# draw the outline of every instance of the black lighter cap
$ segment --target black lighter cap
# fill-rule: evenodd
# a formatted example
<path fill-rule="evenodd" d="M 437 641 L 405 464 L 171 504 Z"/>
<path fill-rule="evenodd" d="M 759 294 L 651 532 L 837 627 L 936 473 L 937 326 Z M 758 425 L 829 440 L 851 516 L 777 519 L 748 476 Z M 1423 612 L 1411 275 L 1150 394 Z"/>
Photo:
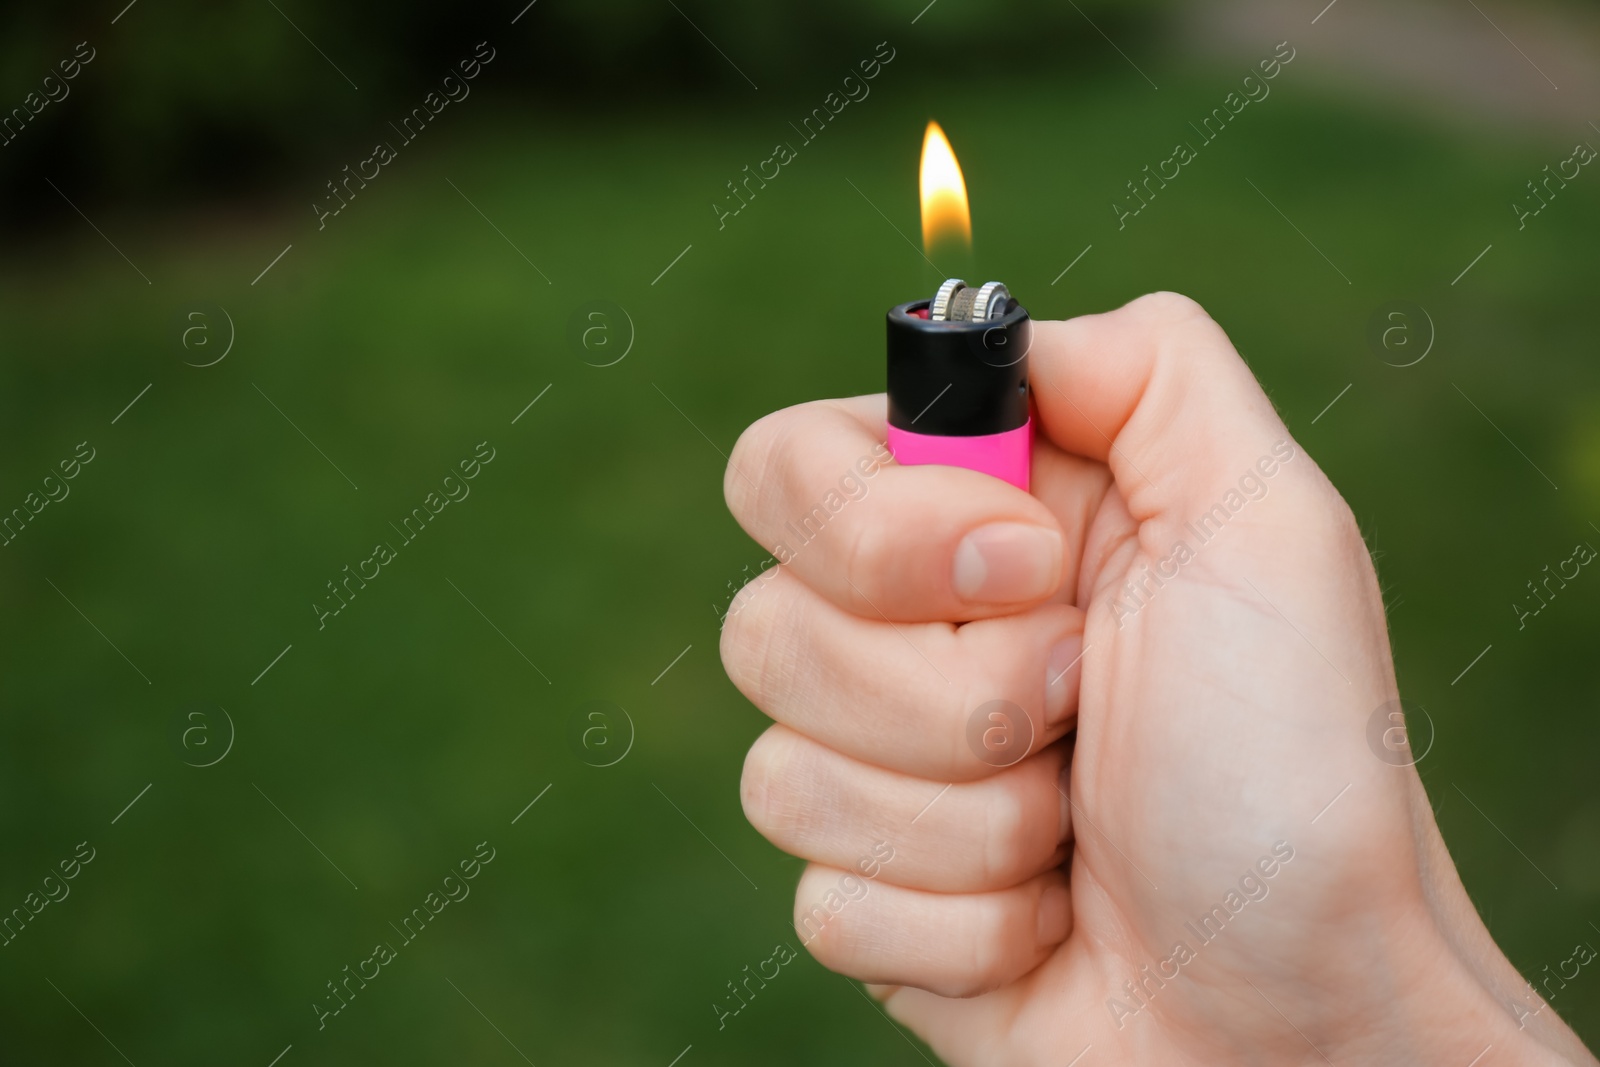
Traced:
<path fill-rule="evenodd" d="M 1002 317 L 980 322 L 937 322 L 912 314 L 929 306 L 930 300 L 915 301 L 894 307 L 887 315 L 887 366 L 888 422 L 896 428 L 922 434 L 958 437 L 987 435 L 1014 430 L 1024 425 L 1029 419 L 1028 352 L 1031 341 L 1031 321 L 1026 310 L 1012 299 Z"/>

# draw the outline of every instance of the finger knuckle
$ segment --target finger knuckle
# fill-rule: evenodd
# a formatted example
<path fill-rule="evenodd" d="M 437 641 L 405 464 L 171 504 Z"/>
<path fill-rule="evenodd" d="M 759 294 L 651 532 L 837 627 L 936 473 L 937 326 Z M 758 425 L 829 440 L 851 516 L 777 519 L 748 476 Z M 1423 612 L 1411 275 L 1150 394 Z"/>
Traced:
<path fill-rule="evenodd" d="M 991 888 L 1006 888 L 1027 877 L 1029 864 L 1037 858 L 1035 825 L 1021 799 L 1010 789 L 995 789 L 986 804 L 982 843 L 983 869 L 986 885 Z"/>
<path fill-rule="evenodd" d="M 1131 306 L 1155 321 L 1165 324 L 1181 324 L 1199 319 L 1209 321 L 1210 317 L 1199 303 L 1185 295 L 1170 291 L 1156 291 L 1136 299 Z"/>
<path fill-rule="evenodd" d="M 933 770 L 959 781 L 973 781 L 997 775 L 1024 757 L 1039 740 L 1032 715 L 1024 708 L 1027 698 L 1021 694 L 1009 667 L 998 662 L 998 657 L 979 662 L 971 655 L 939 655 L 937 647 L 928 655 L 952 684 L 945 688 L 957 694 L 946 699 L 939 717 L 945 733 L 946 764 Z M 964 651 L 959 631 L 953 644 Z"/>
<path fill-rule="evenodd" d="M 760 736 L 747 754 L 742 773 L 740 791 L 741 803 L 747 820 L 768 839 L 786 838 L 785 827 L 794 820 L 791 814 L 799 809 L 794 802 L 794 738 L 788 735 L 779 727 L 773 726 Z"/>
<path fill-rule="evenodd" d="M 735 686 L 756 706 L 765 709 L 765 702 L 776 686 L 782 686 L 788 677 L 776 647 L 775 620 L 770 603 L 776 592 L 763 588 L 773 580 L 764 574 L 746 585 L 736 597 L 722 628 L 719 647 L 724 669 Z"/>
<path fill-rule="evenodd" d="M 773 465 L 784 462 L 785 450 L 780 446 L 790 432 L 793 421 L 793 408 L 771 413 L 754 422 L 741 433 L 730 454 L 723 482 L 724 496 L 731 513 L 747 528 L 773 492 L 777 490 L 783 479 L 771 477 Z"/>
<path fill-rule="evenodd" d="M 833 970 L 839 970 L 848 958 L 852 934 L 850 929 L 851 917 L 844 905 L 846 899 L 833 888 L 823 889 L 823 880 L 807 876 L 802 878 L 797 888 L 794 909 L 794 925 L 801 942 L 819 962 Z"/>
<path fill-rule="evenodd" d="M 845 542 L 841 547 L 843 561 L 843 572 L 854 588 L 860 611 L 878 615 L 872 603 L 880 598 L 885 572 L 884 544 L 887 538 L 887 531 L 875 523 L 850 523 L 845 526 L 844 534 Z"/>
<path fill-rule="evenodd" d="M 975 917 L 970 931 L 971 937 L 966 951 L 967 963 L 951 980 L 954 988 L 945 995 L 966 998 L 982 995 L 1002 986 L 1008 977 L 1008 953 L 1014 931 L 1010 930 L 1004 916 L 994 909 L 982 908 Z"/>

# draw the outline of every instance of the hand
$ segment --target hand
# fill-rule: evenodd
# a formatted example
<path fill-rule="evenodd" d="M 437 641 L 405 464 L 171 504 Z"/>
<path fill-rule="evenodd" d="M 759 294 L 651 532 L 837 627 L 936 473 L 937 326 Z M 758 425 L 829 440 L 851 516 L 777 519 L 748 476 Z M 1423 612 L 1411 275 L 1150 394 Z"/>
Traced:
<path fill-rule="evenodd" d="M 760 420 L 741 437 L 724 483 L 733 515 L 781 561 L 736 597 L 722 633 L 723 663 L 738 688 L 776 721 L 748 753 L 741 792 L 749 820 L 778 847 L 811 861 L 797 891 L 796 928 L 825 966 L 870 983 L 887 1008 L 952 1064 L 1467 1064 L 1566 1063 L 1596 1062 L 1497 950 L 1460 885 L 1415 770 L 1376 758 L 1367 741 L 1369 719 L 1398 695 L 1380 590 L 1350 509 L 1289 433 L 1220 328 L 1187 298 L 1158 293 L 1107 314 L 1037 325 L 1030 361 L 1037 425 L 1033 495 L 964 469 L 886 463 L 882 396 L 800 405 Z"/>

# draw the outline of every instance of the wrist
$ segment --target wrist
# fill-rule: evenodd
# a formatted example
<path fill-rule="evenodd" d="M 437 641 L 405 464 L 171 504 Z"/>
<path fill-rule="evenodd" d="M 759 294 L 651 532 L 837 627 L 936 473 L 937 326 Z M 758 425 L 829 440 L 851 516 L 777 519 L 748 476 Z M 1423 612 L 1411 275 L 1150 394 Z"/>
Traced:
<path fill-rule="evenodd" d="M 1486 956 L 1475 943 L 1462 945 L 1464 930 L 1447 931 L 1431 911 L 1409 920 L 1420 935 L 1404 963 L 1389 977 L 1395 991 L 1405 991 L 1391 1000 L 1381 1026 L 1370 1028 L 1367 1062 L 1377 1065 L 1436 1065 L 1440 1067 L 1489 1067 L 1490 1063 L 1566 1067 L 1596 1063 L 1576 1037 L 1489 940 Z M 1462 916 L 1452 914 L 1448 922 L 1462 923 Z M 1474 911 L 1470 921 L 1482 930 Z"/>
<path fill-rule="evenodd" d="M 1427 947 L 1415 955 L 1413 980 L 1400 987 L 1413 991 L 1403 1012 L 1415 1032 L 1435 1035 L 1437 1047 L 1450 1049 L 1443 1059 L 1429 1059 L 1461 1067 L 1492 1046 L 1496 1062 L 1561 1065 L 1595 1065 L 1597 1061 L 1536 987 L 1522 976 L 1497 945 L 1471 901 L 1448 854 L 1420 780 L 1413 779 L 1412 802 L 1414 833 L 1417 844 L 1420 892 L 1411 921 L 1423 933 Z M 1450 1059 L 1474 1042 L 1465 1059 Z"/>

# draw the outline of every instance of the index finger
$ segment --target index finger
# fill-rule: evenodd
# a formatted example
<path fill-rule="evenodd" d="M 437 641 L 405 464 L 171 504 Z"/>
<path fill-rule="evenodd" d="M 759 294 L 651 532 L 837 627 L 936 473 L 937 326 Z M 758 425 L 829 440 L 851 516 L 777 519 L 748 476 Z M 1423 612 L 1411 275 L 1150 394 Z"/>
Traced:
<path fill-rule="evenodd" d="M 1067 539 L 1049 507 L 1026 493 L 992 476 L 944 466 L 899 467 L 884 444 L 885 398 L 880 395 L 803 404 L 768 415 L 745 431 L 734 450 L 723 485 L 730 509 L 745 530 L 806 583 L 843 608 L 864 617 L 904 621 L 964 620 L 1008 613 L 1050 597 L 1063 585 Z"/>

